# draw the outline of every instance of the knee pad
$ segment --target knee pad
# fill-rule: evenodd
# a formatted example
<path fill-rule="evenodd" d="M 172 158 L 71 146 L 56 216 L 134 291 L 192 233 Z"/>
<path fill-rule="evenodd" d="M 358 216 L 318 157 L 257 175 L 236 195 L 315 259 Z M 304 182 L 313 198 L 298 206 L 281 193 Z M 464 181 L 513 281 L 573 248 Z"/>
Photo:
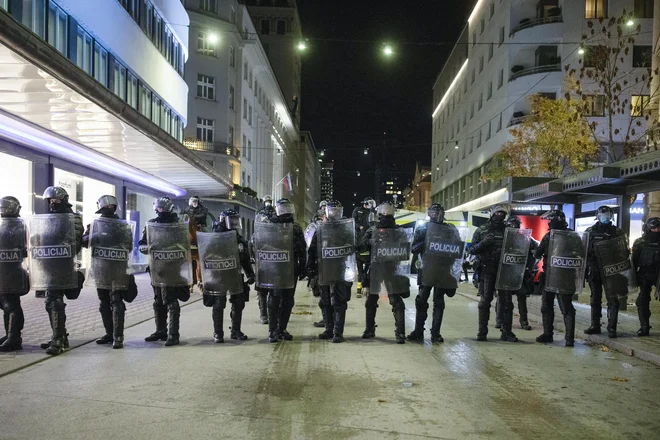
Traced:
<path fill-rule="evenodd" d="M 123 301 L 118 301 L 120 302 L 116 302 L 112 303 L 112 310 L 115 311 L 124 312 L 126 309 L 126 307 Z"/>
<path fill-rule="evenodd" d="M 421 309 L 427 310 L 429 307 L 428 302 L 423 296 L 418 294 L 415 299 L 415 304 L 416 308 Z"/>
<path fill-rule="evenodd" d="M 235 295 L 230 298 L 230 301 L 232 305 L 232 310 L 241 311 L 245 308 L 245 301 L 240 298 L 240 295 Z"/>
<path fill-rule="evenodd" d="M 172 302 L 168 303 L 167 308 L 169 312 L 178 313 L 180 312 L 180 306 L 177 300 Z"/>

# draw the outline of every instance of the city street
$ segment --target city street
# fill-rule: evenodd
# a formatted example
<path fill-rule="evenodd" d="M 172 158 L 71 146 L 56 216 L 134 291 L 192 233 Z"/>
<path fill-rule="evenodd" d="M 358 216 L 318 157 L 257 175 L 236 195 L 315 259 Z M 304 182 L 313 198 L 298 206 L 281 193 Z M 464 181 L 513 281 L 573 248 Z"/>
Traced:
<path fill-rule="evenodd" d="M 655 410 L 659 405 L 660 368 L 646 362 L 579 341 L 574 349 L 564 347 L 561 333 L 553 346 L 533 343 L 540 330 L 536 324 L 533 331 L 516 330 L 520 343 L 499 342 L 499 332 L 491 327 L 490 342 L 476 343 L 477 302 L 460 295 L 448 300 L 442 332 L 446 342 L 441 345 L 407 343 L 397 346 L 393 339 L 393 318 L 386 299 L 381 299 L 376 340 L 361 340 L 364 321 L 362 299 L 351 300 L 344 345 L 318 340 L 312 322 L 320 317 L 314 299 L 303 285 L 299 287 L 290 329 L 295 341 L 269 344 L 266 339 L 266 326 L 259 324 L 255 297 L 247 304 L 244 330 L 252 339 L 241 343 L 227 339 L 224 345 L 212 343 L 211 311 L 198 302 L 182 308 L 182 345 L 172 348 L 142 341 L 154 328 L 150 320 L 126 329 L 126 348 L 120 351 L 90 343 L 0 378 L 2 439 L 108 439 L 117 437 L 174 439 L 187 438 L 259 438 L 280 439 L 341 438 L 538 439 L 646 439 L 655 438 L 660 427 Z M 407 330 L 412 330 L 414 296 L 407 300 Z"/>

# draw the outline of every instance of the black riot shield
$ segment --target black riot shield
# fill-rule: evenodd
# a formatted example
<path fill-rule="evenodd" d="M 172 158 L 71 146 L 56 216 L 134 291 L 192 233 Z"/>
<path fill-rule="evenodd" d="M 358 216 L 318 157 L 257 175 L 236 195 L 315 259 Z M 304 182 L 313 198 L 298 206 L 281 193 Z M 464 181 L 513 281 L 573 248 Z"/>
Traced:
<path fill-rule="evenodd" d="M 356 272 L 355 251 L 355 225 L 353 219 L 343 219 L 339 220 L 330 220 L 319 223 L 317 231 L 317 242 L 319 273 L 318 280 L 319 284 L 324 285 L 340 282 L 350 282 L 354 281 Z"/>
<path fill-rule="evenodd" d="M 502 250 L 495 288 L 510 291 L 519 291 L 522 287 L 530 246 L 532 229 L 528 229 L 506 228 L 504 236 Z"/>
<path fill-rule="evenodd" d="M 408 276 L 410 272 L 410 250 L 411 234 L 406 230 L 399 228 L 395 229 L 383 228 L 374 228 L 372 236 L 371 257 L 371 262 L 369 270 L 370 294 L 380 294 L 383 288 L 388 295 L 409 293 L 410 289 L 410 282 Z"/>
<path fill-rule="evenodd" d="M 317 230 L 317 223 L 315 222 L 311 222 L 306 228 L 304 232 L 304 238 L 308 249 L 310 247 L 313 237 Z"/>
<path fill-rule="evenodd" d="M 75 289 L 79 288 L 77 271 L 75 265 L 76 242 L 75 237 L 75 219 L 74 214 L 39 214 L 29 218 L 30 242 L 29 254 L 31 287 L 38 290 L 56 290 Z"/>
<path fill-rule="evenodd" d="M 149 249 L 151 282 L 153 286 L 164 287 L 177 287 L 188 286 L 192 284 L 191 250 L 189 227 L 188 222 L 176 223 L 163 223 L 147 222 L 147 240 Z"/>
<path fill-rule="evenodd" d="M 545 284 L 545 289 L 551 292 L 568 295 L 579 294 L 582 289 L 584 277 L 585 263 L 588 240 L 588 233 L 580 233 L 568 230 L 551 230 L 547 256 L 549 260 L 546 265 Z"/>
<path fill-rule="evenodd" d="M 204 293 L 211 295 L 229 295 L 242 294 L 244 289 L 238 246 L 238 238 L 235 230 L 216 233 L 197 233 L 197 241 L 199 252 Z"/>
<path fill-rule="evenodd" d="M 108 218 L 99 218 L 92 221 L 89 238 L 89 249 L 87 267 L 86 285 L 95 287 L 99 289 L 106 289 L 114 291 L 121 291 L 128 290 L 130 278 L 130 259 L 133 252 L 133 239 L 135 228 L 135 222 Z"/>
<path fill-rule="evenodd" d="M 23 294 L 27 292 L 28 286 L 27 272 L 25 270 L 24 263 L 27 256 L 27 228 L 24 222 L 21 218 L 0 218 L 0 294 Z"/>
<path fill-rule="evenodd" d="M 630 252 L 628 246 L 628 238 L 625 236 L 621 236 L 614 239 L 602 241 L 594 244 L 594 250 L 599 265 L 599 269 L 602 276 L 602 284 L 606 297 L 624 297 L 633 294 L 637 292 L 636 275 L 630 257 Z"/>
<path fill-rule="evenodd" d="M 254 243 L 256 266 L 256 283 L 258 287 L 269 289 L 287 289 L 294 288 L 295 284 L 293 245 L 293 225 L 289 223 L 255 223 Z"/>
<path fill-rule="evenodd" d="M 426 228 L 425 246 L 421 262 L 421 269 L 419 273 L 421 285 L 449 289 L 457 289 L 460 279 L 465 246 L 468 231 L 465 227 L 458 228 L 452 224 L 428 222 Z"/>

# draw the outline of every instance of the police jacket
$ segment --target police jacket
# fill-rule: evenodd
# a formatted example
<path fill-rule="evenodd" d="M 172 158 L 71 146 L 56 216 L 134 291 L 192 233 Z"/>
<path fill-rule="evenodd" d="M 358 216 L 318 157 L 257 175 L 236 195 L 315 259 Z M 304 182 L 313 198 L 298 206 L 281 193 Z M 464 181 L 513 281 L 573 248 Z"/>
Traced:
<path fill-rule="evenodd" d="M 6 293 L 24 295 L 28 293 L 30 289 L 29 284 L 29 277 L 27 272 L 23 266 L 24 259 L 28 257 L 27 244 L 28 237 L 25 223 L 16 224 L 17 228 L 12 228 L 8 225 L 0 231 L 3 244 L 10 247 L 8 248 L 12 250 L 2 250 L 0 260 L 0 279 L 5 278 L 12 287 L 10 289 L 6 282 L 2 290 Z M 20 216 L 7 216 L 2 218 L 20 219 Z M 21 283 L 16 281 L 22 279 Z M 18 248 L 18 252 L 13 250 Z"/>
<path fill-rule="evenodd" d="M 318 235 L 318 227 L 314 232 L 314 233 L 310 242 L 310 246 L 307 250 L 307 257 L 306 268 L 308 275 L 313 276 L 318 273 L 318 243 L 317 239 Z M 332 219 L 328 219 L 327 222 L 337 221 Z M 343 216 L 342 219 L 346 219 Z"/>
<path fill-rule="evenodd" d="M 91 224 L 88 224 L 82 237 L 82 247 L 87 248 L 89 245 L 89 237 L 91 230 Z M 100 218 L 120 219 L 118 218 L 120 217 L 115 214 L 102 214 Z"/>
<path fill-rule="evenodd" d="M 625 234 L 620 229 L 612 224 L 604 224 L 600 222 L 596 222 L 593 226 L 589 227 L 586 231 L 589 235 L 588 241 L 587 262 L 587 279 L 591 281 L 596 280 L 601 280 L 600 271 L 594 245 L 600 242 L 616 238 Z"/>
<path fill-rule="evenodd" d="M 52 211 L 49 213 L 56 214 L 74 214 L 74 222 L 75 220 L 74 228 L 74 232 L 76 244 L 76 254 L 79 253 L 82 248 L 82 241 L 83 229 L 82 218 L 81 214 L 73 211 L 72 209 L 72 205 L 68 203 L 61 203 L 59 209 L 56 211 Z"/>
<path fill-rule="evenodd" d="M 497 272 L 499 266 L 505 231 L 506 227 L 496 228 L 493 222 L 489 221 L 477 229 L 474 234 L 472 240 L 472 244 L 469 251 L 471 255 L 475 255 L 479 257 L 479 268 L 485 273 L 493 274 Z"/>
<path fill-rule="evenodd" d="M 540 243 L 534 252 L 534 258 L 539 259 L 543 258 L 543 271 L 547 273 L 547 261 L 549 244 L 550 236 L 550 232 L 547 232 L 542 239 Z M 571 231 L 573 230 L 566 227 L 562 228 L 557 228 L 557 230 L 562 230 Z"/>
<path fill-rule="evenodd" d="M 293 223 L 293 249 L 295 266 L 294 267 L 296 277 L 306 274 L 306 248 L 307 248 L 302 229 L 298 224 L 294 222 L 293 216 L 289 215 L 285 215 L 281 216 L 276 216 L 271 219 L 272 223 Z"/>
<path fill-rule="evenodd" d="M 239 253 L 239 257 L 241 265 L 246 275 L 250 278 L 254 278 L 255 274 L 250 260 L 249 246 L 247 241 L 236 230 L 237 238 L 237 242 Z M 216 223 L 213 228 L 213 232 L 225 232 L 229 231 L 224 224 Z"/>
<path fill-rule="evenodd" d="M 359 252 L 366 252 L 370 253 L 373 242 L 373 234 L 376 228 L 391 229 L 397 229 L 401 227 L 396 224 L 395 220 L 393 216 L 380 216 L 378 224 L 370 227 L 367 230 L 359 241 L 357 247 Z"/>
<path fill-rule="evenodd" d="M 177 223 L 179 220 L 177 213 L 162 213 L 163 215 L 157 217 L 149 220 L 148 222 L 153 223 Z M 141 238 L 138 244 L 141 245 L 147 245 L 146 225 L 143 230 Z"/>
<path fill-rule="evenodd" d="M 203 205 L 200 202 L 197 207 L 189 207 L 186 213 L 190 216 L 191 220 L 195 222 L 199 226 L 207 227 L 207 221 L 208 209 Z"/>
<path fill-rule="evenodd" d="M 358 206 L 353 210 L 352 217 L 355 222 L 356 229 L 358 232 L 361 231 L 362 234 L 370 227 L 369 220 L 369 215 L 373 212 L 369 209 L 362 206 Z M 363 226 L 363 229 L 360 231 L 360 226 Z"/>
<path fill-rule="evenodd" d="M 638 275 L 649 281 L 656 282 L 660 268 L 660 233 L 646 233 L 636 240 L 633 245 L 632 254 L 633 266 Z"/>

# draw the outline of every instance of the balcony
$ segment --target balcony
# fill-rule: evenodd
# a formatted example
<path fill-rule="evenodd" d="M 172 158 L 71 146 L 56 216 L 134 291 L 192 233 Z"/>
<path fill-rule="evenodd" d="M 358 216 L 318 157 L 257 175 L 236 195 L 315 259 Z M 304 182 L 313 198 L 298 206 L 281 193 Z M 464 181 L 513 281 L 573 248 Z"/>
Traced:
<path fill-rule="evenodd" d="M 556 64 L 551 64 L 536 66 L 525 68 L 521 66 L 513 66 L 512 71 L 513 72 L 509 79 L 509 83 L 519 78 L 530 75 L 541 73 L 557 72 L 561 72 L 562 67 L 560 62 Z"/>
<path fill-rule="evenodd" d="M 212 142 L 202 141 L 192 138 L 185 138 L 182 144 L 190 150 L 224 155 L 231 156 L 237 160 L 240 158 L 240 150 L 235 147 L 224 142 Z"/>
<path fill-rule="evenodd" d="M 531 117 L 533 115 L 526 115 L 522 113 L 524 112 L 514 112 L 513 116 L 509 122 L 507 127 L 511 127 L 520 124 Z"/>
<path fill-rule="evenodd" d="M 519 25 L 510 31 L 510 37 L 512 37 L 518 32 L 522 30 L 530 28 L 547 24 L 558 23 L 563 23 L 563 17 L 560 13 L 559 15 L 533 19 L 525 19 L 521 20 Z"/>
<path fill-rule="evenodd" d="M 221 199 L 224 199 L 241 202 L 256 210 L 262 207 L 261 202 L 257 199 L 241 191 L 237 190 L 233 190 L 226 194 L 222 194 L 218 197 Z"/>

